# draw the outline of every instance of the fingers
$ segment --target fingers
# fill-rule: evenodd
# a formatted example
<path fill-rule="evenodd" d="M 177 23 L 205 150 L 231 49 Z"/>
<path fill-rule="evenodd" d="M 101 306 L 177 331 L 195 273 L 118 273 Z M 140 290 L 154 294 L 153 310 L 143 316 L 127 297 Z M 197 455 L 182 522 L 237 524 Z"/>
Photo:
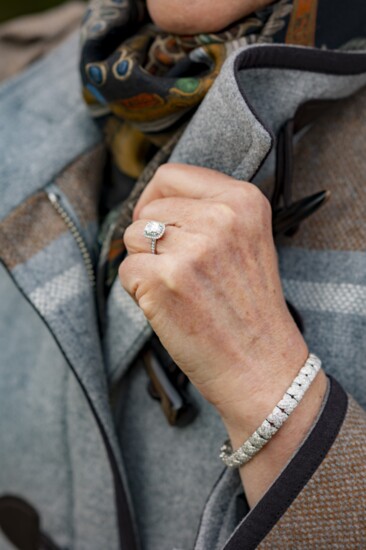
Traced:
<path fill-rule="evenodd" d="M 225 189 L 225 185 L 236 186 L 240 184 L 234 178 L 210 169 L 187 165 L 170 163 L 163 165 L 157 170 L 154 176 L 142 194 L 136 206 L 134 214 L 134 219 L 139 218 L 141 209 L 147 204 L 155 200 L 167 197 L 186 197 L 192 199 L 210 199 L 218 197 L 222 194 Z"/>
<path fill-rule="evenodd" d="M 204 218 L 207 218 L 208 213 L 215 209 L 213 201 L 192 199 L 177 197 L 169 197 L 162 199 L 157 199 L 145 205 L 139 212 L 139 219 L 150 220 L 159 220 L 177 227 L 182 227 L 187 231 L 196 231 L 197 227 Z"/>
<path fill-rule="evenodd" d="M 126 229 L 124 236 L 124 242 L 129 254 L 148 253 L 151 255 L 151 239 L 144 237 L 144 229 L 148 220 L 139 220 L 135 222 Z M 167 225 L 163 237 L 156 241 L 156 254 L 161 254 L 169 250 L 174 251 L 175 247 L 180 246 L 183 240 L 182 231 L 178 228 L 172 225 Z"/>
<path fill-rule="evenodd" d="M 192 217 L 193 213 L 198 213 L 202 201 L 198 201 L 197 199 L 191 199 L 176 197 L 169 197 L 167 198 L 154 200 L 140 209 L 138 219 L 155 220 L 160 220 L 167 224 L 173 224 L 180 228 L 183 224 L 187 224 Z"/>
<path fill-rule="evenodd" d="M 155 280 L 161 270 L 160 259 L 151 253 L 149 254 L 136 254 L 126 257 L 121 264 L 119 268 L 119 277 L 122 285 L 125 289 L 138 303 L 145 288 L 151 280 Z"/>

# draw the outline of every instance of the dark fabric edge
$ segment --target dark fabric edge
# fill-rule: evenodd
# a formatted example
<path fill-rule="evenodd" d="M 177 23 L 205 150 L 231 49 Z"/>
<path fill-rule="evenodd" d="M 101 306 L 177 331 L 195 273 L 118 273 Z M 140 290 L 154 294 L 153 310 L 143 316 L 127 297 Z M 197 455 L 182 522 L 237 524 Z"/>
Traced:
<path fill-rule="evenodd" d="M 119 470 L 118 463 L 107 434 L 103 424 L 95 408 L 92 400 L 88 392 L 81 379 L 66 355 L 52 329 L 46 320 L 35 307 L 27 295 L 19 285 L 4 261 L 0 256 L 0 263 L 4 268 L 18 290 L 36 313 L 40 317 L 55 341 L 61 353 L 80 386 L 81 390 L 84 395 L 93 415 L 100 432 L 110 464 L 115 490 L 116 511 L 120 545 L 120 550 L 138 550 L 139 546 L 134 527 L 134 523 L 132 518 L 128 499 L 123 484 L 122 478 Z"/>
<path fill-rule="evenodd" d="M 297 497 L 315 472 L 321 464 L 337 437 L 345 418 L 348 405 L 348 398 L 346 392 L 334 378 L 329 377 L 330 385 L 328 398 L 323 410 L 319 417 L 317 422 L 305 441 L 287 466 L 261 500 L 243 520 L 222 550 L 250 550 L 255 549 L 271 530 Z"/>
<path fill-rule="evenodd" d="M 271 143 L 268 151 L 248 181 L 253 180 L 263 166 L 270 154 L 276 141 L 276 137 L 258 114 L 246 96 L 245 87 L 239 81 L 239 71 L 257 68 L 266 69 L 284 69 L 338 75 L 338 76 L 355 75 L 366 73 L 366 52 L 356 53 L 322 50 L 317 48 L 301 47 L 286 45 L 254 45 L 243 50 L 234 60 L 234 77 L 240 92 L 248 107 L 254 116 L 271 138 Z"/>
<path fill-rule="evenodd" d="M 357 53 L 328 50 L 323 50 L 318 48 L 302 47 L 287 45 L 264 45 L 260 46 L 253 46 L 242 51 L 237 57 L 235 61 L 235 67 L 237 71 L 256 68 L 283 69 L 296 70 L 337 75 L 341 76 L 363 74 L 366 70 L 366 52 L 361 51 Z"/>

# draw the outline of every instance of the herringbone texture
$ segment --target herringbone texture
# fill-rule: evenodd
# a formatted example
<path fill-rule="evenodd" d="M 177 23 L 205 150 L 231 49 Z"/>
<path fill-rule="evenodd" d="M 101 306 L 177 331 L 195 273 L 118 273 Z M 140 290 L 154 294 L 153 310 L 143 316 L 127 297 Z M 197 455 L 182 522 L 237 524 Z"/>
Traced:
<path fill-rule="evenodd" d="M 347 414 L 337 439 L 318 469 L 293 503 L 258 547 L 262 550 L 290 549 L 303 550 L 324 550 L 335 549 L 364 550 L 366 546 L 366 439 L 365 426 L 366 414 L 351 397 L 350 399 Z"/>
<path fill-rule="evenodd" d="M 53 208 L 44 191 L 40 191 L 32 195 L 11 213 L 0 225 L 0 254 L 10 269 L 28 260 L 46 247 L 68 229 L 61 217 Z M 102 146 L 98 146 L 85 154 L 80 156 L 59 175 L 55 182 L 68 198 L 77 216 L 80 223 L 84 226 L 97 219 L 97 207 L 101 181 L 101 166 L 104 156 L 104 150 Z"/>
<path fill-rule="evenodd" d="M 324 189 L 331 190 L 331 197 L 328 203 L 301 225 L 300 229 L 295 236 L 281 241 L 286 245 L 321 250 L 366 250 L 366 139 L 364 130 L 366 107 L 366 88 L 355 96 L 344 101 L 342 105 L 336 105 L 313 126 L 300 142 L 295 159 L 293 186 L 295 200 Z"/>
<path fill-rule="evenodd" d="M 95 221 L 97 217 L 97 209 L 99 198 L 101 184 L 108 185 L 107 181 L 103 182 L 101 177 L 105 160 L 105 149 L 103 145 L 98 145 L 90 151 L 81 156 L 71 165 L 62 172 L 55 182 L 59 187 L 68 197 L 81 224 L 84 225 L 91 221 Z"/>

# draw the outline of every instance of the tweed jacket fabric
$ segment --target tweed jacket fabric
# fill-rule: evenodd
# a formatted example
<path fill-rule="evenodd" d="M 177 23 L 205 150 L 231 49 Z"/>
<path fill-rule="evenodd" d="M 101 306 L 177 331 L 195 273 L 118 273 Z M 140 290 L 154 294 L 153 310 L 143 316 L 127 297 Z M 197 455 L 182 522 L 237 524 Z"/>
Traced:
<path fill-rule="evenodd" d="M 255 508 L 248 509 L 237 472 L 223 471 L 216 454 L 225 433 L 219 417 L 195 394 L 201 413 L 192 425 L 182 430 L 167 429 L 159 405 L 146 395 L 146 375 L 134 359 L 149 336 L 149 328 L 141 313 L 116 282 L 108 299 L 106 334 L 101 342 L 93 291 L 75 239 L 50 201 L 50 189 L 58 191 L 68 205 L 92 254 L 97 232 L 97 204 L 103 177 L 103 147 L 81 101 L 76 68 L 77 51 L 75 37 L 55 53 L 0 89 L 0 101 L 4 114 L 0 136 L 5 153 L 1 163 L 0 286 L 2 294 L 0 380 L 1 413 L 0 418 L 0 548 L 9 550 L 8 536 L 18 548 L 35 548 L 44 540 L 50 548 L 93 549 L 204 550 L 292 547 L 297 548 L 362 547 L 365 539 L 365 413 L 343 389 L 342 385 L 365 407 L 364 305 L 366 262 L 363 237 L 362 187 L 365 158 L 359 154 L 365 139 L 360 113 L 365 109 L 366 62 L 364 54 L 323 52 L 283 46 L 249 46 L 228 59 L 213 87 L 173 151 L 171 160 L 207 166 L 262 185 L 273 168 L 273 151 L 279 129 L 309 98 L 337 101 L 333 111 L 311 128 L 299 143 L 295 171 L 296 193 L 321 185 L 332 190 L 334 199 L 290 239 L 279 242 L 279 259 L 285 293 L 302 314 L 308 346 L 322 357 L 329 379 L 329 389 L 318 418 L 304 442 Z M 39 525 L 25 530 L 24 514 L 30 505 L 38 514 Z M 111 380 L 119 380 L 114 406 L 110 401 Z M 350 216 L 343 203 L 357 197 Z M 308 170 L 309 155 L 317 170 Z M 342 159 L 347 139 L 347 158 Z"/>
<path fill-rule="evenodd" d="M 316 548 L 320 549 L 335 548 L 362 548 L 366 537 L 366 523 L 364 519 L 366 484 L 365 468 L 366 458 L 364 429 L 366 418 L 366 413 L 354 400 L 350 398 L 347 412 L 341 429 L 334 444 L 324 458 L 320 468 L 316 471 L 299 495 L 257 548 L 267 550 L 287 546 L 302 549 Z"/>

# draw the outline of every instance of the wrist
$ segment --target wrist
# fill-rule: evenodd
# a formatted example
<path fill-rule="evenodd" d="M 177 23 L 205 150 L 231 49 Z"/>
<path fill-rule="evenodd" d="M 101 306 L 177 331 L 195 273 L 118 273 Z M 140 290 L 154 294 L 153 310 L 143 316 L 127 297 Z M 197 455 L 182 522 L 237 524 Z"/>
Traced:
<path fill-rule="evenodd" d="M 291 453 L 296 449 L 313 423 L 321 407 L 327 387 L 327 381 L 324 371 L 321 369 L 318 373 L 296 408 L 289 416 L 279 430 L 259 454 L 268 453 L 272 454 L 274 452 L 280 455 Z M 271 395 L 263 393 L 263 400 L 260 401 L 262 409 L 254 406 L 253 413 L 249 419 L 246 411 L 246 422 L 243 418 L 241 424 L 239 418 L 239 410 L 236 411 L 235 423 L 232 420 L 233 416 L 227 417 L 222 417 L 226 427 L 232 446 L 234 450 L 240 447 L 259 427 L 275 406 L 282 398 L 284 393 L 292 383 L 291 379 L 290 384 L 283 386 L 279 389 L 280 397 L 275 399 L 274 396 L 277 392 L 277 388 Z"/>
<path fill-rule="evenodd" d="M 282 398 L 284 393 L 289 387 L 308 357 L 308 348 L 300 333 L 296 333 L 287 340 L 289 345 L 280 350 L 272 350 L 270 356 L 261 355 L 255 369 L 247 370 L 245 376 L 238 377 L 225 387 L 225 398 L 215 405 L 231 437 L 233 446 L 237 440 L 238 446 L 255 431 Z"/>

